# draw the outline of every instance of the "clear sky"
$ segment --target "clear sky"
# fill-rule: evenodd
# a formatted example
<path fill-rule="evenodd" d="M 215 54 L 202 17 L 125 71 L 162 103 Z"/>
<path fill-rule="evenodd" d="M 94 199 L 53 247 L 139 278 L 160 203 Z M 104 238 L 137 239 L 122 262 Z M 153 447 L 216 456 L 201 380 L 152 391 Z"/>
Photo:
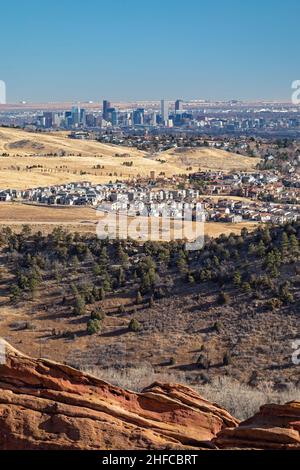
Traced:
<path fill-rule="evenodd" d="M 104 96 L 113 100 L 171 99 L 179 97 L 186 99 L 289 99 L 291 94 L 291 82 L 300 78 L 300 0 L 96 0 L 10 0 L 0 3 L 0 79 L 7 81 L 8 102 L 23 100 L 39 102 L 46 101 L 101 100 Z"/>

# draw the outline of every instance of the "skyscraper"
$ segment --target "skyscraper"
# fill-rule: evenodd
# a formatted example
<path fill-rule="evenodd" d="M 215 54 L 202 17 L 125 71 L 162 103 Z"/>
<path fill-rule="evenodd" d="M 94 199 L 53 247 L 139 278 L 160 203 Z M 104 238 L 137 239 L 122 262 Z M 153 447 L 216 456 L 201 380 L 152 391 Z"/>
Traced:
<path fill-rule="evenodd" d="M 44 127 L 47 128 L 51 128 L 53 124 L 53 113 L 51 112 L 44 112 L 43 115 L 43 119 Z"/>
<path fill-rule="evenodd" d="M 152 115 L 150 123 L 152 126 L 156 126 L 157 124 L 157 113 L 154 111 Z"/>
<path fill-rule="evenodd" d="M 117 126 L 119 122 L 118 110 L 114 108 L 113 107 L 113 111 L 111 113 L 111 121 L 113 126 Z"/>
<path fill-rule="evenodd" d="M 168 121 L 169 117 L 169 105 L 168 101 L 164 100 L 161 100 L 161 116 L 164 124 Z"/>
<path fill-rule="evenodd" d="M 73 125 L 77 126 L 80 122 L 80 117 L 81 109 L 77 106 L 73 106 L 71 111 L 72 113 L 72 121 Z"/>
<path fill-rule="evenodd" d="M 175 113 L 179 111 L 179 112 L 183 111 L 183 100 L 179 99 L 177 99 L 175 103 Z"/>
<path fill-rule="evenodd" d="M 133 112 L 133 124 L 136 125 L 143 125 L 144 123 L 144 110 L 143 108 L 139 108 L 134 111 Z"/>
<path fill-rule="evenodd" d="M 112 108 L 111 107 L 111 103 L 109 101 L 105 100 L 103 102 L 103 111 L 102 115 L 104 120 L 108 120 L 108 109 Z"/>
<path fill-rule="evenodd" d="M 86 124 L 86 113 L 85 109 L 80 109 L 80 123 L 83 124 L 84 127 Z"/>

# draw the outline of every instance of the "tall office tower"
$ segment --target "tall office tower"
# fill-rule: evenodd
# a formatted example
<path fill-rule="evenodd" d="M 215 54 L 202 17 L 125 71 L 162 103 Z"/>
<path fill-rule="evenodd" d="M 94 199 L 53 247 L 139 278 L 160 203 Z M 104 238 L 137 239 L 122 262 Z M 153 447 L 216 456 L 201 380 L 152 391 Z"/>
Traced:
<path fill-rule="evenodd" d="M 144 123 L 144 110 L 143 108 L 139 108 L 135 110 L 134 109 L 132 116 L 133 120 L 133 124 L 136 125 L 143 125 Z"/>
<path fill-rule="evenodd" d="M 52 124 L 53 127 L 57 127 L 58 128 L 62 126 L 64 119 L 64 113 L 60 112 L 58 113 L 53 113 Z"/>
<path fill-rule="evenodd" d="M 118 110 L 114 108 L 113 107 L 113 111 L 111 113 L 111 122 L 113 126 L 117 126 L 119 123 L 119 119 Z"/>
<path fill-rule="evenodd" d="M 72 109 L 71 114 L 72 112 L 72 124 L 76 126 L 77 125 L 80 123 L 80 119 L 81 111 L 79 107 L 77 106 L 73 106 Z"/>
<path fill-rule="evenodd" d="M 44 127 L 47 128 L 51 128 L 53 124 L 53 113 L 51 112 L 45 112 L 43 113 L 44 123 Z"/>
<path fill-rule="evenodd" d="M 90 128 L 96 127 L 96 118 L 93 113 L 89 113 L 87 114 L 86 115 L 86 126 Z"/>
<path fill-rule="evenodd" d="M 168 101 L 164 100 L 161 100 L 161 116 L 164 124 L 168 121 L 169 117 L 169 105 Z"/>
<path fill-rule="evenodd" d="M 108 109 L 112 108 L 111 107 L 111 103 L 109 101 L 105 100 L 103 102 L 103 111 L 102 116 L 104 120 L 109 120 L 107 119 L 108 117 Z"/>
<path fill-rule="evenodd" d="M 179 99 L 177 101 L 176 99 L 175 106 L 175 113 L 178 112 L 182 112 L 183 110 L 183 100 Z"/>
<path fill-rule="evenodd" d="M 156 126 L 157 124 L 157 113 L 154 111 L 151 117 L 151 119 L 150 123 L 152 126 Z"/>
<path fill-rule="evenodd" d="M 0 104 L 6 104 L 6 85 L 4 81 L 0 80 Z"/>
<path fill-rule="evenodd" d="M 72 127 L 72 112 L 70 111 L 66 111 L 64 114 L 64 118 L 66 127 L 68 128 Z"/>
<path fill-rule="evenodd" d="M 86 110 L 84 109 L 80 109 L 80 115 L 79 122 L 85 126 L 86 124 Z"/>

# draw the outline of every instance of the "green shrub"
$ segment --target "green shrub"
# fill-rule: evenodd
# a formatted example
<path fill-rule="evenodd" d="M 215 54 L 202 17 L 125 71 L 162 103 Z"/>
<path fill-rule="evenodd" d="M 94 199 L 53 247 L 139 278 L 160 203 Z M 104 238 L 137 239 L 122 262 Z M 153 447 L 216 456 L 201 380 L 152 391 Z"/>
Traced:
<path fill-rule="evenodd" d="M 143 298 L 140 291 L 138 291 L 136 297 L 136 304 L 141 304 L 143 302 Z"/>
<path fill-rule="evenodd" d="M 88 334 L 92 335 L 95 334 L 99 333 L 101 330 L 101 324 L 100 320 L 94 319 L 90 319 L 87 324 L 87 330 Z"/>
<path fill-rule="evenodd" d="M 85 306 L 86 306 L 84 298 L 82 296 L 78 295 L 75 299 L 74 311 L 73 309 L 74 314 L 80 316 L 78 315 L 83 315 L 86 313 L 86 309 Z"/>
<path fill-rule="evenodd" d="M 141 325 L 139 321 L 135 319 L 132 319 L 129 324 L 129 330 L 133 332 L 137 332 L 141 330 Z"/>
<path fill-rule="evenodd" d="M 101 309 L 96 309 L 91 312 L 91 319 L 93 320 L 97 320 L 101 321 L 104 320 L 105 316 L 105 312 Z"/>
<path fill-rule="evenodd" d="M 202 353 L 201 353 L 198 358 L 197 361 L 197 366 L 201 369 L 208 369 L 209 367 L 209 362 L 206 354 Z"/>
<path fill-rule="evenodd" d="M 215 332 L 220 333 L 222 329 L 222 324 L 218 321 L 216 321 L 213 326 L 214 331 L 217 331 Z"/>

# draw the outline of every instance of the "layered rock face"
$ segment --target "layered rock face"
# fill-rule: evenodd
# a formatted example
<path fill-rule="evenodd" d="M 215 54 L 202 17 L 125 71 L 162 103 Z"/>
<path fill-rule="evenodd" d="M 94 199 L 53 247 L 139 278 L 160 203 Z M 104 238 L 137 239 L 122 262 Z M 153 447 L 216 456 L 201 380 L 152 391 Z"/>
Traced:
<path fill-rule="evenodd" d="M 264 405 L 255 416 L 240 424 L 226 410 L 205 400 L 190 388 L 180 385 L 155 383 L 140 393 L 136 393 L 124 390 L 67 366 L 43 359 L 33 359 L 22 354 L 5 343 L 4 361 L 0 354 L 0 450 L 115 450 L 162 449 L 295 449 L 300 450 L 300 402 L 292 402 L 285 405 Z"/>
<path fill-rule="evenodd" d="M 241 423 L 238 427 L 223 429 L 214 440 L 214 442 L 218 448 L 235 448 L 270 449 L 289 449 L 300 450 L 300 401 L 294 401 L 283 405 L 265 405 L 261 407 L 259 412 L 251 418 Z"/>
<path fill-rule="evenodd" d="M 140 394 L 123 390 L 69 367 L 43 359 L 33 359 L 22 354 L 5 343 L 5 359 L 0 367 L 0 450 L 20 450 L 24 449 L 41 450 L 65 450 L 160 449 L 215 448 L 212 440 L 219 432 L 228 427 L 234 428 L 239 422 L 222 408 L 210 403 L 185 386 L 155 383 Z"/>

